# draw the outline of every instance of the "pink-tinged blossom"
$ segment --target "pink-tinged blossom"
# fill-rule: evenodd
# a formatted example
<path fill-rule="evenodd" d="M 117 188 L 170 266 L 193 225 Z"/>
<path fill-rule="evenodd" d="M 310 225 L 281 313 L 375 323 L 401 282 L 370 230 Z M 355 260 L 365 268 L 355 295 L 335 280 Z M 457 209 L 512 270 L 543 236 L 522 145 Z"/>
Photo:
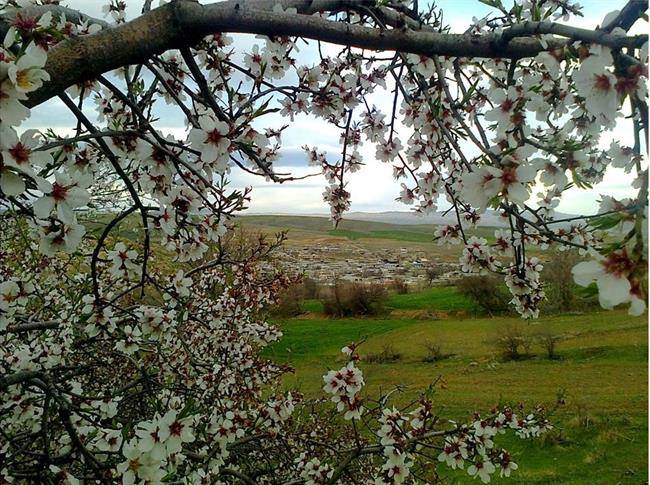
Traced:
<path fill-rule="evenodd" d="M 599 302 L 603 308 L 610 309 L 620 304 L 630 303 L 629 314 L 634 315 L 641 315 L 645 310 L 645 301 L 641 298 L 638 286 L 632 284 L 628 278 L 634 269 L 635 264 L 630 258 L 625 250 L 611 252 L 608 256 L 579 263 L 572 268 L 572 272 L 575 282 L 583 287 L 595 282 L 598 288 Z"/>
<path fill-rule="evenodd" d="M 90 199 L 90 195 L 86 189 L 90 184 L 88 177 L 79 177 L 74 181 L 67 173 L 61 172 L 56 172 L 54 182 L 50 182 L 46 180 L 39 180 L 38 186 L 43 195 L 33 203 L 33 209 L 36 216 L 42 219 L 48 218 L 54 209 L 59 220 L 67 224 L 72 224 L 76 223 L 76 217 L 73 209 L 87 205 Z"/>
<path fill-rule="evenodd" d="M 484 114 L 487 121 L 492 121 L 497 123 L 497 134 L 502 135 L 513 128 L 519 123 L 517 111 L 521 98 L 521 94 L 513 85 L 506 90 L 499 88 L 495 88 L 488 93 L 488 97 L 495 106 Z"/>
<path fill-rule="evenodd" d="M 42 86 L 44 81 L 48 81 L 50 78 L 49 74 L 42 69 L 47 59 L 47 54 L 42 48 L 30 43 L 24 53 L 15 63 L 10 65 L 7 74 L 18 93 L 28 93 L 34 91 Z"/>
<path fill-rule="evenodd" d="M 36 130 L 31 129 L 23 132 L 19 138 L 13 129 L 4 129 L 4 126 L 0 131 L 0 146 L 2 158 L 2 164 L 17 169 L 22 172 L 29 175 L 33 175 L 36 168 L 43 168 L 52 161 L 52 156 L 46 151 L 42 151 L 36 150 L 39 146 L 41 142 L 40 136 Z"/>
<path fill-rule="evenodd" d="M 463 187 L 462 194 L 465 200 L 478 209 L 485 209 L 492 198 L 499 194 L 506 197 L 512 202 L 522 205 L 527 201 L 530 195 L 529 184 L 534 181 L 538 169 L 532 165 L 513 165 L 501 168 L 486 166 L 467 174 L 463 178 Z"/>
<path fill-rule="evenodd" d="M 193 128 L 190 132 L 188 139 L 192 148 L 200 152 L 201 159 L 205 162 L 210 164 L 214 164 L 216 169 L 220 173 L 224 173 L 228 167 L 229 148 L 231 143 L 229 138 L 230 128 L 226 122 L 216 120 L 210 116 L 202 116 L 199 120 L 200 128 Z"/>
<path fill-rule="evenodd" d="M 383 162 L 387 162 L 395 160 L 402 148 L 401 142 L 394 138 L 390 141 L 385 142 L 377 144 L 376 153 L 376 158 Z"/>
<path fill-rule="evenodd" d="M 609 47 L 597 46 L 592 46 L 589 52 L 589 56 L 581 62 L 580 66 L 572 75 L 579 95 L 584 98 L 587 111 L 593 116 L 601 116 L 611 121 L 616 115 L 619 103 L 615 87 L 617 80 L 610 70 L 613 65 L 613 59 Z"/>
<path fill-rule="evenodd" d="M 108 251 L 108 258 L 111 263 L 110 271 L 115 277 L 130 279 L 138 275 L 139 265 L 135 262 L 138 255 L 137 251 L 130 249 L 122 242 L 118 242 L 111 251 Z"/>
<path fill-rule="evenodd" d="M 478 457 L 467 469 L 468 474 L 472 477 L 479 479 L 484 483 L 489 483 L 491 479 L 491 475 L 496 471 L 496 468 L 492 462 L 486 457 Z"/>
<path fill-rule="evenodd" d="M 435 63 L 433 59 L 429 57 L 416 54 L 409 54 L 407 57 L 408 62 L 413 66 L 413 70 L 417 73 L 426 78 L 431 78 L 434 74 L 436 70 Z"/>

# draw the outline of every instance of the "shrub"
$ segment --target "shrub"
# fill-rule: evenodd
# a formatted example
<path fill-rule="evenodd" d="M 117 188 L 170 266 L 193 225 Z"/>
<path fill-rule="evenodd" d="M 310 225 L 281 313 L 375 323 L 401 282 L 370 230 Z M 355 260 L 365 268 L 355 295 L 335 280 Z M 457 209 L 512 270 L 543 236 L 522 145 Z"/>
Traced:
<path fill-rule="evenodd" d="M 495 342 L 498 350 L 504 360 L 518 360 L 529 357 L 532 343 L 530 336 L 525 333 L 521 324 L 517 322 L 513 324 L 505 324 L 498 327 L 498 334 Z"/>
<path fill-rule="evenodd" d="M 428 286 L 432 286 L 435 281 L 443 274 L 443 268 L 439 265 L 432 265 L 426 267 L 425 272 Z"/>
<path fill-rule="evenodd" d="M 440 342 L 435 342 L 430 340 L 426 340 L 422 345 L 425 350 L 425 355 L 422 360 L 429 363 L 436 362 L 450 357 L 453 354 L 448 354 L 444 353 L 442 346 Z"/>
<path fill-rule="evenodd" d="M 570 251 L 558 251 L 553 254 L 550 260 L 545 263 L 542 278 L 546 295 L 545 310 L 568 311 L 581 309 L 586 305 L 587 301 L 579 297 L 580 289 L 575 283 L 571 271 L 574 265 L 581 261 L 579 256 Z"/>
<path fill-rule="evenodd" d="M 337 279 L 333 285 L 331 293 L 326 299 L 322 300 L 324 312 L 327 316 L 337 318 L 355 316 L 376 316 L 386 313 L 386 303 L 388 295 L 386 290 L 382 285 L 354 283 L 344 283 Z"/>
<path fill-rule="evenodd" d="M 304 277 L 302 281 L 303 293 L 303 298 L 308 299 L 318 299 L 320 296 L 321 290 L 320 286 L 317 281 L 309 277 Z"/>
<path fill-rule="evenodd" d="M 277 302 L 270 310 L 271 315 L 278 317 L 285 318 L 295 317 L 304 313 L 304 290 L 302 284 L 295 284 L 290 286 L 280 293 Z"/>
<path fill-rule="evenodd" d="M 507 312 L 509 309 L 509 301 L 511 297 L 501 278 L 496 275 L 490 275 L 488 276 L 473 276 L 462 278 L 458 282 L 457 287 L 460 293 L 468 297 L 482 310 L 490 315 Z"/>
<path fill-rule="evenodd" d="M 392 344 L 388 343 L 383 345 L 381 352 L 367 354 L 364 360 L 370 363 L 388 363 L 397 361 L 401 359 L 401 354 L 397 352 Z"/>
<path fill-rule="evenodd" d="M 400 278 L 396 278 L 392 283 L 392 289 L 398 294 L 407 294 L 409 290 L 408 285 L 404 280 Z"/>
<path fill-rule="evenodd" d="M 537 340 L 541 345 L 545 351 L 548 359 L 557 359 L 558 357 L 556 350 L 557 343 L 563 338 L 559 335 L 554 334 L 549 331 L 542 331 L 537 336 Z"/>

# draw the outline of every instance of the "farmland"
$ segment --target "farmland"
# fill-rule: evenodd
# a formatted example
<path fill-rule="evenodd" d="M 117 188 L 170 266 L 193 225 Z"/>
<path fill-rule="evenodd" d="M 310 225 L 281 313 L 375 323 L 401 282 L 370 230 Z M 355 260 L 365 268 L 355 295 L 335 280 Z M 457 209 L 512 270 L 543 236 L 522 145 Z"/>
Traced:
<path fill-rule="evenodd" d="M 267 232 L 276 232 L 280 230 L 289 230 L 289 240 L 298 240 L 313 237 L 322 237 L 327 236 L 351 240 L 368 239 L 380 239 L 386 241 L 400 241 L 431 244 L 436 226 L 429 224 L 411 224 L 407 225 L 377 222 L 351 220 L 343 219 L 337 228 L 333 228 L 331 221 L 325 216 L 248 215 L 239 217 L 243 225 Z M 479 227 L 471 231 L 471 234 L 487 238 L 493 238 L 495 228 L 485 227 Z"/>
<path fill-rule="evenodd" d="M 437 412 L 446 417 L 461 419 L 499 403 L 524 403 L 530 407 L 539 403 L 552 407 L 561 393 L 566 403 L 552 416 L 555 427 L 545 438 L 526 442 L 508 438 L 502 440 L 514 453 L 520 469 L 509 483 L 576 484 L 645 483 L 647 479 L 647 317 L 630 317 L 622 310 L 544 316 L 534 323 L 521 322 L 517 317 L 474 317 L 475 308 L 452 288 L 430 288 L 424 292 L 390 296 L 391 314 L 377 319 L 326 319 L 320 312 L 319 302 L 306 302 L 307 313 L 303 317 L 277 321 L 285 336 L 267 352 L 274 360 L 291 364 L 296 372 L 286 377 L 286 385 L 299 388 L 309 396 L 319 396 L 321 377 L 327 369 L 342 365 L 340 348 L 349 342 L 367 338 L 360 351 L 362 357 L 378 353 L 388 346 L 400 356 L 397 360 L 384 363 L 361 362 L 367 384 L 366 392 L 373 395 L 400 385 L 401 390 L 394 398 L 398 404 L 411 399 L 436 379 L 440 379 L 434 396 Z M 531 339 L 550 333 L 559 338 L 556 358 L 549 360 L 540 344 L 533 344 L 530 358 L 506 362 L 500 357 L 494 342 L 504 329 L 518 325 Z M 425 342 L 436 342 L 449 357 L 436 362 L 426 362 Z M 451 483 L 473 483 L 464 473 L 450 472 Z"/>

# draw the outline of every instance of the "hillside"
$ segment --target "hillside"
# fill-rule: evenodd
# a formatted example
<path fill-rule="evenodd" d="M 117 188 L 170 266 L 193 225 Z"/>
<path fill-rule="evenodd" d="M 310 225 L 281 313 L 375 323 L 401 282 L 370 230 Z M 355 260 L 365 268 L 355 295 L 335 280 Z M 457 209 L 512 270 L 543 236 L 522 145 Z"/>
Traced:
<path fill-rule="evenodd" d="M 452 210 L 446 213 L 440 212 L 435 212 L 428 214 L 421 214 L 411 211 L 395 211 L 373 212 L 353 211 L 344 214 L 344 221 L 361 221 L 379 223 L 401 226 L 417 226 L 428 227 L 449 224 L 456 224 L 456 215 Z M 481 216 L 481 220 L 477 223 L 479 227 L 509 227 L 508 221 L 501 217 L 497 211 L 488 208 Z M 291 217 L 328 218 L 328 214 L 306 214 L 302 215 L 282 214 L 257 214 L 254 216 L 269 217 Z M 555 219 L 562 219 L 571 217 L 573 215 L 556 212 Z"/>
<path fill-rule="evenodd" d="M 301 234 L 305 236 L 331 236 L 345 238 L 353 240 L 362 239 L 383 239 L 421 243 L 432 243 L 433 235 L 437 225 L 433 224 L 403 224 L 345 219 L 340 223 L 338 228 L 334 229 L 330 220 L 325 216 L 270 215 L 245 215 L 237 217 L 244 227 L 252 227 L 264 230 L 275 231 L 288 229 L 290 233 L 290 239 L 300 238 Z M 472 234 L 488 238 L 493 237 L 496 227 L 480 227 L 471 231 Z"/>

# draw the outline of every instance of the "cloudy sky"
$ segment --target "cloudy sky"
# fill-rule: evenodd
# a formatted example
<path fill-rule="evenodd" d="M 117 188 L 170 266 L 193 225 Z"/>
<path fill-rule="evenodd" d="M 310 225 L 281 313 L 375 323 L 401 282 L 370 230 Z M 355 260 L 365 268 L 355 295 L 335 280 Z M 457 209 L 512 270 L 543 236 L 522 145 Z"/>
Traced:
<path fill-rule="evenodd" d="M 231 179 L 234 187 L 253 186 L 253 192 L 249 211 L 260 213 L 325 213 L 330 212 L 321 195 L 326 184 L 322 175 L 286 184 L 278 185 L 241 172 L 233 172 Z M 374 162 L 374 147 L 368 144 L 360 150 L 366 164 L 360 171 L 349 176 L 348 190 L 352 193 L 352 210 L 373 212 L 409 209 L 395 200 L 399 193 L 399 185 L 392 180 L 392 166 Z M 338 129 L 322 121 L 306 116 L 299 116 L 282 137 L 283 150 L 276 166 L 276 172 L 290 172 L 297 176 L 313 173 L 315 168 L 306 167 L 306 160 L 300 146 L 307 144 L 336 157 L 340 150 Z M 566 194 L 558 210 L 567 213 L 592 213 L 597 210 L 599 193 L 620 197 L 630 196 L 635 193 L 629 189 L 630 178 L 620 170 L 610 169 L 604 181 L 591 191 L 570 190 Z M 437 4 L 445 13 L 444 21 L 451 25 L 453 32 L 463 32 L 471 22 L 472 16 L 480 17 L 490 12 L 490 8 L 475 0 L 437 0 Z M 65 134 L 74 125 L 73 118 L 59 100 L 52 100 L 32 110 L 31 118 L 25 128 L 52 128 Z M 627 0 L 586 0 L 580 3 L 584 6 L 585 18 L 572 20 L 571 24 L 578 27 L 592 28 L 599 24 L 607 13 L 623 6 Z M 161 119 L 157 127 L 182 139 L 185 132 L 184 119 L 177 111 L 173 111 L 162 104 L 157 113 Z M 68 0 L 66 5 L 102 19 L 101 7 L 105 2 L 101 0 Z M 613 134 L 604 136 L 604 147 L 614 137 L 630 144 L 631 123 L 623 120 Z M 314 46 L 301 45 L 297 57 L 298 64 L 314 64 L 318 57 Z M 240 35 L 235 38 L 235 50 L 245 53 L 255 42 L 254 36 Z M 371 101 L 390 114 L 390 94 L 382 91 Z M 141 8 L 142 0 L 127 0 L 129 17 L 136 16 Z M 289 121 L 270 114 L 263 127 L 279 127 Z M 333 54 L 339 49 L 331 45 L 327 50 Z"/>

